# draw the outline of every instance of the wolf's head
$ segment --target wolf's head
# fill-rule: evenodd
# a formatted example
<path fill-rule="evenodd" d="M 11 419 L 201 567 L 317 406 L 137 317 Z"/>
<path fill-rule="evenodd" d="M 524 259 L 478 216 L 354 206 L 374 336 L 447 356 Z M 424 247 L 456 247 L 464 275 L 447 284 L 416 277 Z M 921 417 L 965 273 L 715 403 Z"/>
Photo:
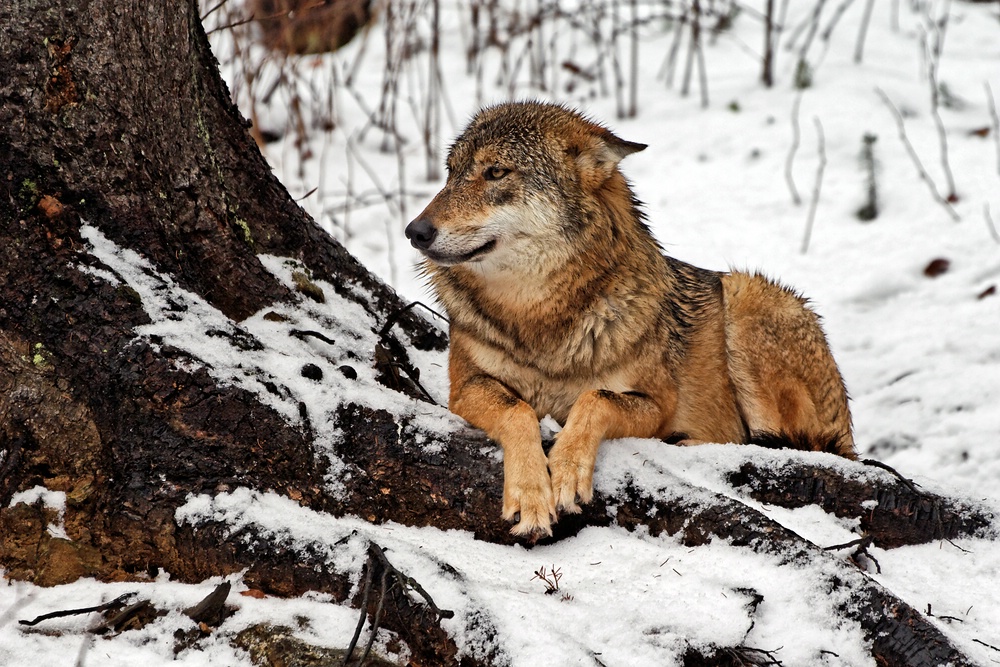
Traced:
<path fill-rule="evenodd" d="M 537 102 L 504 103 L 482 110 L 455 141 L 447 157 L 448 177 L 444 187 L 417 218 L 404 231 L 411 244 L 435 264 L 446 266 L 474 262 L 486 268 L 519 265 L 537 258 L 540 247 L 553 247 L 552 242 L 576 232 L 592 220 L 596 194 L 614 177 L 622 179 L 616 167 L 621 159 L 647 146 L 621 140 L 604 127 L 563 106 Z M 631 205 L 630 195 L 625 194 L 626 205 Z"/>

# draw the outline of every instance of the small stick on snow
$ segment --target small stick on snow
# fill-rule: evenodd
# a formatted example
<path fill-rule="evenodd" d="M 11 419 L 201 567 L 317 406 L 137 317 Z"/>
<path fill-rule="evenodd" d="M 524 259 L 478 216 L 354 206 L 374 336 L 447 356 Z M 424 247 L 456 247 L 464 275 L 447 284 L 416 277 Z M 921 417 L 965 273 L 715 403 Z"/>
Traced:
<path fill-rule="evenodd" d="M 979 644 L 994 650 L 996 651 L 1000 651 L 1000 648 L 997 647 L 987 643 L 973 637 L 973 641 Z"/>
<path fill-rule="evenodd" d="M 812 229 L 820 195 L 823 176 L 826 164 L 825 141 L 822 125 L 818 117 L 814 117 L 814 123 L 816 128 L 818 145 L 819 161 L 813 192 L 808 215 L 805 233 L 801 249 L 802 255 L 807 252 L 811 236 Z"/>
<path fill-rule="evenodd" d="M 934 199 L 942 206 L 954 221 L 960 221 L 960 217 L 955 211 L 950 202 L 940 195 L 935 184 L 924 168 L 915 150 L 907 137 L 902 116 L 885 92 L 876 86 L 876 92 L 891 111 L 896 121 L 900 137 L 917 170 L 920 177 L 928 186 Z"/>
<path fill-rule="evenodd" d="M 823 551 L 835 551 L 852 547 L 856 547 L 851 556 L 851 560 L 860 567 L 860 558 L 863 556 L 871 561 L 876 567 L 877 573 L 881 574 L 881 568 L 879 562 L 868 552 L 868 548 L 873 544 L 873 535 L 866 535 L 862 537 L 846 543 L 824 547 Z"/>
<path fill-rule="evenodd" d="M 66 610 L 56 611 L 40 615 L 31 620 L 19 620 L 19 624 L 25 626 L 33 626 L 45 620 L 62 617 L 104 611 L 113 607 L 124 604 L 126 600 L 136 595 L 135 591 L 122 595 L 110 601 L 100 605 L 90 607 Z"/>

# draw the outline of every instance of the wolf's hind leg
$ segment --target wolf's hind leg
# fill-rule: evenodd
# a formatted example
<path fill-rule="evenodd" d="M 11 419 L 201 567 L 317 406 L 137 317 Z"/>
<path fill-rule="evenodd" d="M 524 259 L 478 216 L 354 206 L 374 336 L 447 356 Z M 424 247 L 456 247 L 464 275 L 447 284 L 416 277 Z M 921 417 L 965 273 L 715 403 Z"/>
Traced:
<path fill-rule="evenodd" d="M 763 444 L 832 452 L 850 458 L 856 458 L 853 441 L 846 390 L 816 315 L 797 294 L 759 275 L 734 272 L 723 277 L 725 312 L 726 345 L 730 374 L 740 412 L 750 432 L 750 439 Z"/>

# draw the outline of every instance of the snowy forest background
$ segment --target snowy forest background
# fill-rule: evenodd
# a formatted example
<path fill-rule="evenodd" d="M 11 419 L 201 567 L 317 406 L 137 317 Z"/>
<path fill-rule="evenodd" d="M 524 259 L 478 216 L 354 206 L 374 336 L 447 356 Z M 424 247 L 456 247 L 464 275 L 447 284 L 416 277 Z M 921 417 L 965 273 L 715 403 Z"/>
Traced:
<path fill-rule="evenodd" d="M 650 146 L 622 164 L 668 254 L 712 269 L 756 268 L 803 291 L 821 315 L 851 395 L 858 449 L 932 490 L 1000 507 L 1000 178 L 1000 4 L 910 0 L 641 1 L 549 0 L 451 2 L 402 0 L 373 5 L 368 25 L 335 53 L 309 53 L 354 33 L 337 22 L 302 28 L 250 19 L 276 13 L 274 1 L 205 5 L 205 24 L 229 87 L 278 177 L 316 221 L 407 299 L 435 306 L 413 268 L 416 258 L 401 230 L 441 186 L 444 149 L 480 105 L 507 99 L 539 98 L 567 103 L 606 123 L 621 137 Z M 837 613 L 843 599 L 821 566 L 800 566 L 715 543 L 695 549 L 615 527 L 586 529 L 570 540 L 533 549 L 482 544 L 466 534 L 336 519 L 309 512 L 285 498 L 237 489 L 214 497 L 191 497 L 177 521 L 222 520 L 287 534 L 289 543 L 326 542 L 332 559 L 359 572 L 365 554 L 361 537 L 375 539 L 445 607 L 458 612 L 449 629 L 461 651 L 513 665 L 681 665 L 685 643 L 754 646 L 766 665 L 874 665 L 861 633 Z M 111 640 L 80 636 L 88 621 L 69 617 L 44 632 L 22 632 L 13 619 L 114 597 L 137 586 L 81 581 L 51 590 L 13 582 L 0 587 L 0 664 L 18 665 L 45 655 L 55 664 L 250 664 L 227 639 L 262 619 L 296 628 L 298 636 L 320 646 L 346 647 L 358 614 L 318 595 L 290 600 L 238 596 L 236 612 L 211 639 L 175 654 L 173 636 L 188 621 L 177 612 Z M 1000 663 L 1000 547 L 988 537 L 893 549 L 872 548 L 862 571 L 926 614 L 965 654 L 981 664 Z M 595 484 L 612 493 L 624 480 L 742 498 L 725 477 L 748 458 L 774 467 L 797 455 L 722 446 L 683 449 L 631 439 L 604 446 Z M 792 510 L 754 506 L 821 547 L 857 538 L 856 526 L 811 507 Z M 180 584 L 163 577 L 143 590 L 164 607 L 181 608 L 203 598 L 207 588 Z M 141 275 L 143 265 L 90 232 L 94 253 L 122 275 Z M 446 402 L 445 356 L 420 358 L 423 385 L 441 404 Z M 489 614 L 496 632 L 486 637 L 471 630 L 476 613 Z M 381 654 L 405 665 L 384 630 L 375 643 Z M 12 502 L 65 503 L 65 498 L 39 491 Z M 423 416 L 450 429 L 458 424 L 442 410 Z M 336 398 L 302 386 L 310 406 Z M 464 576 L 450 579 L 435 564 L 441 557 Z M 208 359 L 206 339 L 191 343 Z"/>

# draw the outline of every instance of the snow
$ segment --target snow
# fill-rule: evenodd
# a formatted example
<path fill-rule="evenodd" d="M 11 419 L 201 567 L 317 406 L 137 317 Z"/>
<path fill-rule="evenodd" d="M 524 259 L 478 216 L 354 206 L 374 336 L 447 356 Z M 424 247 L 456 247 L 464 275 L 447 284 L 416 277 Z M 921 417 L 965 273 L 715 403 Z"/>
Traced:
<path fill-rule="evenodd" d="M 818 37 L 809 53 L 814 85 L 800 92 L 790 86 L 799 47 L 778 49 L 775 88 L 758 84 L 761 24 L 749 7 L 705 51 L 711 106 L 699 108 L 697 83 L 686 98 L 656 75 L 672 38 L 651 26 L 642 31 L 639 116 L 617 119 L 615 99 L 591 94 L 593 83 L 558 97 L 603 120 L 622 138 L 650 145 L 621 164 L 647 210 L 652 229 L 671 255 L 708 268 L 757 268 L 806 294 L 821 316 L 852 397 L 856 439 L 863 454 L 892 465 L 927 489 L 1000 507 L 1000 294 L 979 296 L 1000 282 L 1000 243 L 992 237 L 985 211 L 1000 225 L 1000 144 L 970 132 L 992 124 L 985 85 L 1000 97 L 1000 18 L 993 4 L 877 2 L 861 65 L 852 60 L 864 2 L 849 5 L 827 44 Z M 441 622 L 464 653 L 512 665 L 675 665 L 690 646 L 741 644 L 771 651 L 786 665 L 875 665 L 860 629 L 836 613 L 849 592 L 828 586 L 846 554 L 838 551 L 812 565 L 789 563 L 720 541 L 690 549 L 671 537 L 595 526 L 557 544 L 532 548 L 486 545 L 463 533 L 329 517 L 274 494 L 238 488 L 214 496 L 194 495 L 177 511 L 177 522 L 222 521 L 235 531 L 248 526 L 294 548 L 324 554 L 339 571 L 360 575 L 369 539 L 455 616 Z M 379 389 L 371 362 L 377 339 L 362 309 L 321 281 L 325 304 L 304 297 L 235 323 L 131 250 L 118 247 L 88 223 L 81 233 L 105 268 L 76 267 L 102 280 L 127 284 L 138 293 L 151 320 L 135 336 L 184 351 L 186 368 L 203 368 L 219 382 L 247 389 L 294 424 L 308 419 L 319 450 L 333 463 L 329 492 L 345 489 L 353 473 L 337 460 L 330 416 L 346 401 L 388 410 L 440 432 L 462 427 L 447 411 Z M 315 594 L 288 600 L 249 597 L 237 572 L 230 601 L 237 611 L 210 636 L 174 656 L 174 633 L 194 626 L 179 610 L 195 604 L 222 580 L 183 585 L 164 575 L 148 583 L 99 583 L 88 579 L 50 589 L 7 580 L 0 584 L 0 664 L 249 664 L 249 656 L 229 643 L 239 631 L 263 621 L 290 626 L 298 637 L 318 645 L 344 648 L 353 633 L 359 612 Z M 293 132 L 266 152 L 290 192 L 307 211 L 406 298 L 434 305 L 414 267 L 417 256 L 402 239 L 402 229 L 441 185 L 427 180 L 415 119 L 401 106 L 398 123 L 411 140 L 398 152 L 380 152 L 381 138 L 352 94 L 334 93 L 335 127 L 309 130 L 310 157 L 303 161 Z M 1000 554 L 996 540 L 970 538 L 889 550 L 869 549 L 883 571 L 866 574 L 923 612 L 971 659 L 983 665 L 1000 662 Z M 759 504 L 725 481 L 745 461 L 776 468 L 791 460 L 816 461 L 816 455 L 719 445 L 685 448 L 632 439 L 606 444 L 600 452 L 594 485 L 612 496 L 627 483 L 665 497 L 736 498 L 822 547 L 854 540 L 858 526 L 812 507 L 789 510 Z M 523 70 L 516 84 L 495 86 L 501 62 L 487 57 L 479 83 L 464 71 L 467 30 L 455 5 L 443 4 L 444 143 L 483 102 L 538 95 Z M 875 90 L 880 88 L 902 114 L 908 139 L 940 191 L 947 190 L 930 100 L 926 52 L 938 35 L 932 19 L 945 10 L 950 14 L 937 78 L 959 102 L 940 109 L 958 196 L 955 221 L 932 197 L 900 139 L 895 117 Z M 337 55 L 291 61 L 302 89 L 327 91 L 331 66 L 343 74 L 356 63 L 354 89 L 377 109 L 385 67 L 380 25 Z M 16 622 L 58 609 L 92 606 L 133 591 L 169 612 L 140 630 L 99 637 L 87 634 L 97 614 L 59 618 L 29 628 Z M 858 160 L 864 133 L 874 133 L 881 215 L 868 224 L 853 216 L 864 200 L 865 177 Z M 448 395 L 445 354 L 414 352 L 422 383 L 442 405 Z M 808 251 L 800 250 L 819 160 L 817 122 L 822 127 L 826 164 Z M 280 129 L 290 116 L 287 91 L 255 109 L 264 129 Z M 16 495 L 11 503 L 40 503 L 61 518 L 66 496 L 37 487 Z M 785 179 L 796 99 L 801 137 L 790 170 L 803 204 L 794 205 Z M 291 289 L 301 263 L 263 255 L 261 263 Z M 586 63 L 586 54 L 566 38 L 555 61 Z M 559 591 L 549 595 L 535 571 L 559 568 Z M 790 3 L 788 26 L 800 25 L 816 3 Z M 245 109 L 246 86 L 237 67 L 223 69 Z M 934 279 L 923 274 L 929 261 L 949 259 L 949 270 Z M 301 375 L 306 362 L 322 369 L 320 382 Z M 291 334 L 292 330 L 320 332 L 331 341 Z M 342 364 L 357 371 L 356 382 L 343 377 Z M 229 37 L 212 35 L 221 50 Z M 386 200 L 376 192 L 407 194 Z M 58 536 L 62 518 L 48 528 Z M 571 75 L 556 71 L 563 86 Z"/>

